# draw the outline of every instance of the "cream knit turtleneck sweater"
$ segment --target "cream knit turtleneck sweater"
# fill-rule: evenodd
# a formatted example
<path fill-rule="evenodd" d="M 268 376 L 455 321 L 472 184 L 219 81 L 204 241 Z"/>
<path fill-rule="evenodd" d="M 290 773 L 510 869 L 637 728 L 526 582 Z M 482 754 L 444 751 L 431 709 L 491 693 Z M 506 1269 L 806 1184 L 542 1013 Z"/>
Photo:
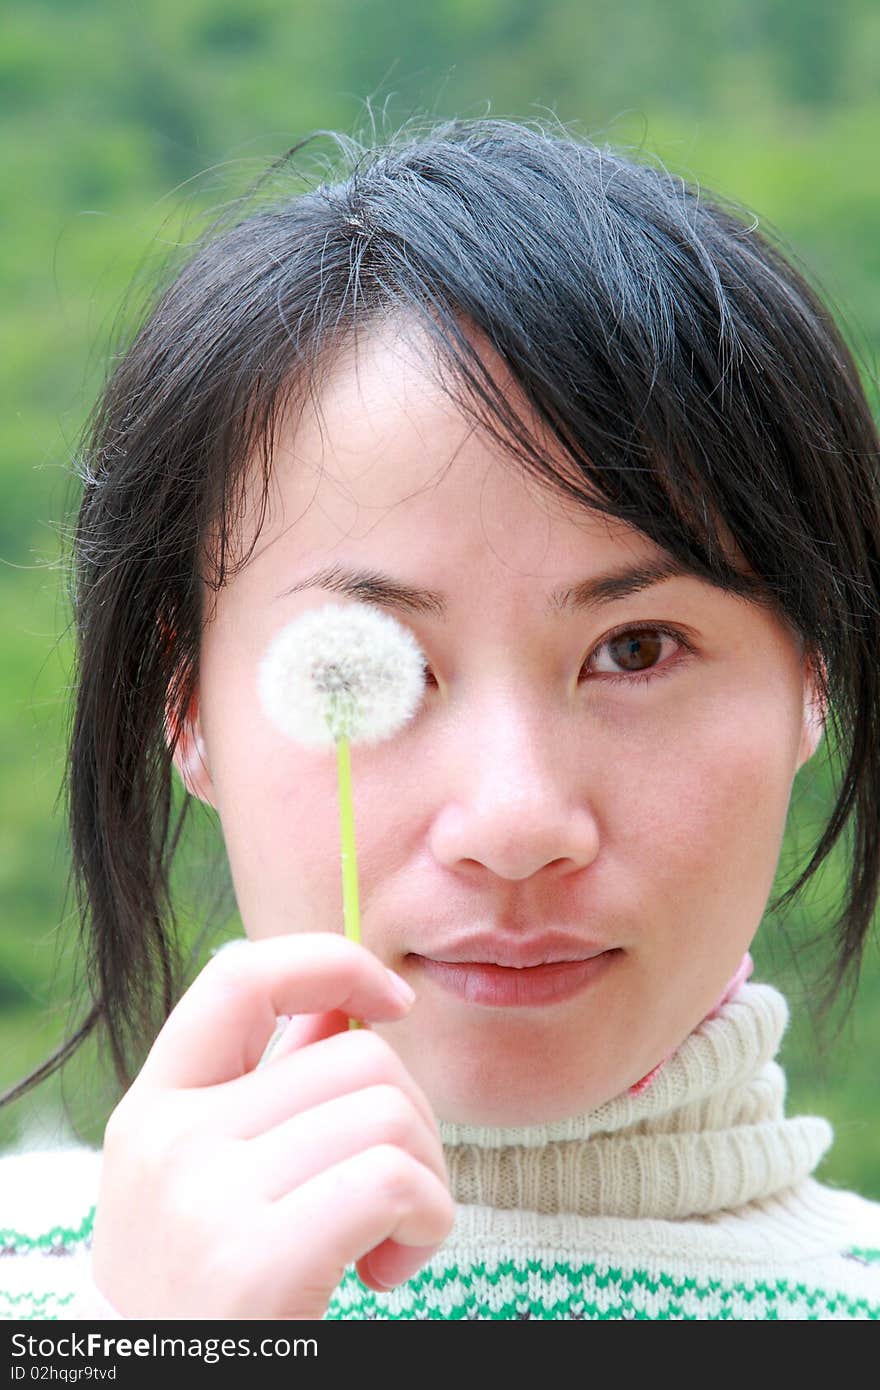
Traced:
<path fill-rule="evenodd" d="M 789 1017 L 784 997 L 770 985 L 745 983 L 715 1016 L 704 1020 L 638 1093 L 627 1093 L 592 1111 L 553 1124 L 507 1129 L 440 1124 L 451 1185 L 458 1207 L 455 1228 L 437 1254 L 408 1282 L 384 1294 L 366 1290 L 351 1267 L 331 1298 L 326 1318 L 766 1319 L 877 1318 L 880 1314 L 880 1204 L 822 1185 L 811 1176 L 834 1138 L 824 1118 L 784 1116 L 785 1076 L 774 1058 Z M 77 1150 L 0 1159 L 0 1246 L 20 1258 L 0 1260 L 0 1316 L 70 1318 L 106 1315 L 89 1281 L 88 1246 L 100 1154 Z M 79 1178 L 65 1192 L 61 1169 Z M 69 1258 L 45 1258 L 53 1250 Z"/>

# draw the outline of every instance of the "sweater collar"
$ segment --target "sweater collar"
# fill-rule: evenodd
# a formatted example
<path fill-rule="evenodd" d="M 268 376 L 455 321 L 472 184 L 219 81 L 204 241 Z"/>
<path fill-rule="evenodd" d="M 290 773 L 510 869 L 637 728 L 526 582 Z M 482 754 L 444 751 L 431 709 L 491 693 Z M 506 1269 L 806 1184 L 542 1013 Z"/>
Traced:
<path fill-rule="evenodd" d="M 774 1059 L 789 1019 L 783 995 L 771 985 L 747 983 L 702 1022 L 664 1062 L 645 1089 L 633 1088 L 595 1109 L 551 1123 L 524 1127 L 485 1127 L 438 1122 L 452 1190 L 457 1203 L 589 1216 L 670 1219 L 705 1216 L 774 1195 L 808 1178 L 834 1139 L 828 1121 L 813 1117 L 785 1118 L 785 1075 Z"/>

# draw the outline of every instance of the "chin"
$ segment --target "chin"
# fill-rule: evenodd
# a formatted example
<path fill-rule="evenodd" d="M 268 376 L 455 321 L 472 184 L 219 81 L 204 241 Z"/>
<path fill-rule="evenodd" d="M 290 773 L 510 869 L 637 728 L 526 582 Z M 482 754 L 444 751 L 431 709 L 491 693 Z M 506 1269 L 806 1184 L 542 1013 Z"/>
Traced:
<path fill-rule="evenodd" d="M 437 1119 L 455 1125 L 517 1128 L 550 1123 L 594 1110 L 620 1094 L 635 1080 L 623 1066 L 608 1067 L 607 1056 L 616 1054 L 613 1045 L 599 1045 L 583 1037 L 560 1036 L 560 1027 L 546 1028 L 542 1036 L 533 1025 L 528 1032 L 521 1028 L 505 1038 L 485 1030 L 463 1031 L 459 1021 L 443 1016 L 406 1031 L 411 1019 L 387 1026 L 372 1025 L 387 1038 L 426 1096 Z"/>
<path fill-rule="evenodd" d="M 538 1095 L 533 1085 L 526 1094 L 501 1094 L 497 1089 L 482 1095 L 472 1093 L 466 1097 L 445 1096 L 438 1100 L 434 1107 L 438 1119 L 457 1124 L 480 1127 L 527 1127 L 555 1122 L 596 1109 L 619 1093 L 606 1088 L 588 1093 L 583 1090 L 574 1095 Z"/>

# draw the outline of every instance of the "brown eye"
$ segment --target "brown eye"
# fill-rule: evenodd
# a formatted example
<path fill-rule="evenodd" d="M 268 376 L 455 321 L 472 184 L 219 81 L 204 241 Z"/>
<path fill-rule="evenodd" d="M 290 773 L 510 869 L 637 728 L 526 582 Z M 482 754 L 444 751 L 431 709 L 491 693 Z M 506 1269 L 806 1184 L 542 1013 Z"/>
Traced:
<path fill-rule="evenodd" d="M 638 633 L 618 635 L 607 642 L 606 646 L 613 660 L 620 669 L 638 673 L 659 663 L 663 646 L 664 635 L 651 630 L 646 630 Z"/>
<path fill-rule="evenodd" d="M 673 653 L 676 646 L 690 652 L 692 647 L 685 637 L 675 630 L 656 626 L 624 629 L 605 638 L 584 665 L 584 671 L 600 680 L 632 684 L 646 684 L 652 679 L 662 676 L 675 669 L 679 663 L 675 658 L 662 660 L 665 642 Z M 607 654 L 604 665 L 597 664 L 600 654 Z"/>

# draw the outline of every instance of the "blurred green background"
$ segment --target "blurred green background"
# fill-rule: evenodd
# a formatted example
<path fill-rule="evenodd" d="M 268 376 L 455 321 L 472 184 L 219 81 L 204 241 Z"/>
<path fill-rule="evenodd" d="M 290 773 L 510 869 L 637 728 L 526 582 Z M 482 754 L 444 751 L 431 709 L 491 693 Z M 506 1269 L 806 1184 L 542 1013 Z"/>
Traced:
<path fill-rule="evenodd" d="M 125 289 L 208 211 L 238 195 L 269 160 L 315 128 L 380 132 L 413 114 L 534 118 L 552 113 L 580 134 L 661 158 L 670 169 L 745 204 L 780 232 L 836 314 L 860 364 L 873 406 L 880 327 L 880 196 L 876 156 L 880 127 L 880 9 L 874 0 L 663 0 L 545 0 L 441 0 L 405 6 L 385 0 L 33 0 L 4 6 L 0 67 L 0 194 L 4 341 L 0 365 L 4 437 L 0 465 L 0 610 L 4 614 L 0 682 L 0 869 L 4 927 L 0 939 L 0 1088 L 4 1089 L 42 1059 L 68 1030 L 68 993 L 77 955 L 77 927 L 65 898 L 66 846 L 61 789 L 71 654 L 61 560 L 76 500 L 75 437 L 100 386 Z M 795 1015 L 781 1052 L 789 1077 L 789 1112 L 824 1113 L 836 1128 L 836 1144 L 818 1172 L 822 1180 L 880 1199 L 876 1060 L 880 1051 L 880 967 L 873 941 L 850 1018 L 831 1049 L 813 1031 L 808 1010 L 812 965 L 801 944 L 838 902 L 846 862 L 843 847 L 785 925 L 767 919 L 755 945 L 756 975 L 784 987 Z M 0 1148 L 75 1135 L 97 1145 L 115 1098 L 90 1044 L 63 1073 L 0 1113 Z M 185 844 L 178 877 L 190 937 L 224 879 L 216 826 L 202 816 Z M 778 887 L 812 847 L 830 808 L 830 774 L 819 755 L 796 782 Z M 228 897 L 219 918 L 223 935 L 239 931 Z"/>

